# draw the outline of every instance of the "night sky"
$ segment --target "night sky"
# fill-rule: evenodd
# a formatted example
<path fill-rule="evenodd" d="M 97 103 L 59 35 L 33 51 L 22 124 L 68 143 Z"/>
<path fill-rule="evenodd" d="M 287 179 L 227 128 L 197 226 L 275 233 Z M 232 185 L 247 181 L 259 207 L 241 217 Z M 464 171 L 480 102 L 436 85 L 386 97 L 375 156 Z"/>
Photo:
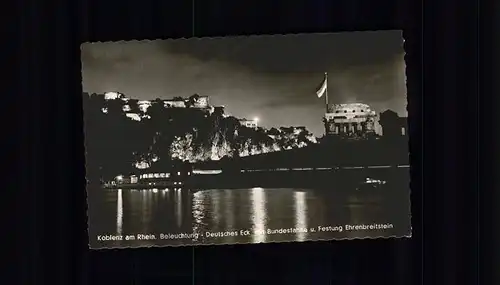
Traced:
<path fill-rule="evenodd" d="M 357 32 L 329 34 L 313 34 L 278 36 L 265 36 L 122 42 L 92 43 L 82 45 L 82 61 L 83 91 L 93 93 L 116 91 L 123 93 L 128 97 L 146 100 L 158 98 L 166 99 L 178 96 L 187 97 L 196 93 L 210 96 L 211 105 L 224 105 L 227 113 L 240 118 L 260 117 L 259 124 L 265 127 L 282 126 L 305 126 L 319 137 L 325 132 L 321 120 L 325 110 L 324 98 L 317 98 L 315 92 L 323 80 L 324 72 L 328 72 L 328 94 L 330 103 L 349 103 L 356 102 L 369 104 L 378 112 L 391 109 L 406 117 L 406 83 L 402 31 L 381 31 L 376 32 Z"/>

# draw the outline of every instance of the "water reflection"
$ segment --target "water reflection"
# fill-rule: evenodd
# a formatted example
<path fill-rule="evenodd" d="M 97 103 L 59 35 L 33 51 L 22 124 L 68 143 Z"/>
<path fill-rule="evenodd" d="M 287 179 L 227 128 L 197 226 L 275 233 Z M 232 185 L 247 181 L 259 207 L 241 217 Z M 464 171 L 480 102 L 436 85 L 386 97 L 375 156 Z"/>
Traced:
<path fill-rule="evenodd" d="M 267 211 L 266 206 L 267 201 L 266 200 L 266 196 L 263 188 L 252 188 L 250 196 L 251 206 L 251 220 L 253 231 L 253 237 L 252 241 L 255 243 L 266 242 L 266 219 Z"/>
<path fill-rule="evenodd" d="M 124 232 L 123 234 L 129 234 L 148 233 L 151 229 L 152 218 L 153 218 L 156 205 L 152 200 L 156 198 L 156 194 L 151 190 L 122 190 L 123 200 L 128 200 L 127 207 L 124 207 L 123 212 L 124 212 L 123 231 L 125 231 L 127 227 L 127 221 L 131 222 L 130 226 L 135 230 L 131 233 Z"/>
<path fill-rule="evenodd" d="M 214 196 L 210 199 L 212 210 L 213 208 L 213 218 L 215 226 L 217 226 L 217 228 L 220 224 L 221 216 L 220 198 L 220 194 L 218 193 L 214 193 Z"/>
<path fill-rule="evenodd" d="M 193 233 L 198 233 L 196 234 L 202 235 L 203 233 L 203 226 L 205 215 L 205 211 L 204 202 L 205 196 L 202 190 L 199 192 L 195 192 L 193 195 L 193 202 L 192 208 L 193 208 L 192 212 L 193 216 Z"/>
<path fill-rule="evenodd" d="M 175 189 L 176 208 L 177 212 L 176 210 L 177 223 L 178 227 L 181 227 L 182 225 L 183 212 L 182 211 L 182 202 L 181 189 Z"/>
<path fill-rule="evenodd" d="M 228 229 L 233 229 L 234 227 L 235 212 L 232 207 L 232 205 L 228 203 L 224 203 L 224 216 L 226 220 L 226 224 Z M 223 197 L 224 201 L 233 201 L 232 196 L 232 191 L 230 190 L 224 190 L 224 195 Z"/>
<path fill-rule="evenodd" d="M 116 224 L 116 230 L 118 235 L 120 235 L 122 234 L 123 226 L 123 194 L 121 189 L 120 188 L 117 192 L 117 205 Z"/>
<path fill-rule="evenodd" d="M 236 216 L 239 212 L 240 207 L 235 207 L 238 203 L 239 202 L 234 200 L 233 191 L 229 190 L 224 190 L 221 194 L 220 199 L 223 201 L 218 203 L 223 204 L 219 207 L 223 208 L 223 215 L 221 209 L 221 217 L 217 220 L 221 225 L 221 227 L 225 228 L 230 231 L 237 230 L 237 225 L 235 222 Z M 237 241 L 236 238 L 231 236 L 227 238 L 227 242 L 230 243 Z"/>
<path fill-rule="evenodd" d="M 351 224 L 398 222 L 402 225 L 394 228 L 406 235 L 409 228 L 408 213 L 375 203 L 351 198 L 344 199 L 335 193 L 312 189 L 265 189 L 261 188 L 241 189 L 214 189 L 208 190 L 174 189 L 96 191 L 89 195 L 91 213 L 90 228 L 94 234 L 112 234 L 114 228 L 117 235 L 142 234 L 160 234 L 196 233 L 200 235 L 197 240 L 170 240 L 161 242 L 172 244 L 186 244 L 192 242 L 220 243 L 245 242 L 259 243 L 274 241 L 303 241 L 309 239 L 325 239 L 335 237 L 348 237 L 356 235 L 371 235 L 380 236 L 380 232 L 357 231 L 338 233 L 325 232 L 307 233 L 299 230 L 294 233 L 282 234 L 269 234 L 268 229 L 308 229 L 312 227 Z M 250 236 L 232 236 L 217 238 L 206 238 L 205 232 L 241 231 L 239 230 L 250 230 Z M 141 245 L 150 245 L 159 241 L 141 241 Z M 402 201 L 394 201 L 393 205 Z"/>
<path fill-rule="evenodd" d="M 304 192 L 295 192 L 294 194 L 295 206 L 295 228 L 298 229 L 307 229 L 308 225 L 307 224 L 307 214 L 306 193 Z M 307 237 L 307 233 L 302 231 L 298 231 L 297 234 L 297 240 L 300 241 L 304 241 Z"/>
<path fill-rule="evenodd" d="M 142 233 L 149 233 L 150 224 L 152 216 L 152 210 L 153 212 L 152 205 L 153 200 L 152 202 L 153 195 L 152 190 L 147 190 L 149 191 L 144 191 L 142 214 L 142 223 L 143 225 L 141 234 Z"/>

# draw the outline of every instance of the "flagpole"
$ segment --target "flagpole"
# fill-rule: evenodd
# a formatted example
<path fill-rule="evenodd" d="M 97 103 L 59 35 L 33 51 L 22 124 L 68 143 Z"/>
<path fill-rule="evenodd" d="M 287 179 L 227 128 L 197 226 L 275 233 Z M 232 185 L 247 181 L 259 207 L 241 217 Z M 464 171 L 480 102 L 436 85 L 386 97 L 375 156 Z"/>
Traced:
<path fill-rule="evenodd" d="M 328 99 L 328 76 L 326 71 L 325 74 L 325 81 L 326 85 L 325 92 L 325 102 L 326 108 L 326 112 L 327 114 L 329 110 L 328 109 L 328 102 L 329 104 Z"/>

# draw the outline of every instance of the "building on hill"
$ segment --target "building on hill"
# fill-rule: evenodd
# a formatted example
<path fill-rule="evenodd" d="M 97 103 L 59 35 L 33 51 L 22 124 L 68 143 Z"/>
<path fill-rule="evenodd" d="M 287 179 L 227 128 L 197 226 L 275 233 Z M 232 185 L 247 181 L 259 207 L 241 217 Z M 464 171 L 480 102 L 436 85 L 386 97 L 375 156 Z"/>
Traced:
<path fill-rule="evenodd" d="M 200 96 L 196 94 L 187 99 L 178 97 L 173 99 L 169 99 L 163 100 L 165 108 L 184 108 L 188 107 L 188 103 L 191 108 L 206 109 L 210 108 L 209 101 L 209 97 L 207 96 Z"/>
<path fill-rule="evenodd" d="M 185 108 L 186 106 L 186 104 L 185 99 L 179 98 L 173 98 L 175 99 L 171 99 L 163 100 L 164 106 L 164 107 L 169 108 Z"/>
<path fill-rule="evenodd" d="M 166 108 L 184 108 L 189 107 L 193 108 L 200 109 L 211 112 L 211 113 L 215 111 L 213 107 L 209 103 L 209 96 L 200 96 L 196 94 L 187 99 L 179 97 L 176 97 L 172 99 L 163 99 L 165 100 L 157 99 L 152 101 L 150 100 L 142 100 L 130 99 L 126 97 L 122 94 L 118 92 L 108 92 L 104 93 L 104 100 L 116 100 L 120 99 L 126 103 L 122 108 L 124 112 L 131 112 L 132 110 L 131 105 L 137 105 L 140 111 L 146 113 L 149 107 L 150 107 L 154 104 L 162 104 Z"/>
<path fill-rule="evenodd" d="M 377 113 L 371 109 L 369 105 L 360 103 L 354 103 L 352 104 L 335 104 L 328 106 L 328 113 L 325 113 L 324 121 L 325 127 L 325 132 L 326 136 L 331 136 L 343 138 L 364 138 L 375 134 L 375 123 L 377 119 Z"/>
<path fill-rule="evenodd" d="M 250 128 L 257 128 L 258 126 L 258 121 L 255 119 L 251 120 L 245 119 L 240 119 L 239 121 L 241 125 Z"/>
<path fill-rule="evenodd" d="M 209 102 L 209 97 L 207 96 L 196 96 L 198 97 L 194 100 L 192 108 L 198 108 L 203 109 L 208 108 L 210 107 Z"/>
<path fill-rule="evenodd" d="M 401 117 L 395 112 L 391 110 L 387 110 L 379 114 L 379 123 L 382 128 L 382 133 L 383 137 L 396 137 L 407 136 L 407 117 Z"/>
<path fill-rule="evenodd" d="M 104 93 L 104 99 L 107 100 L 114 100 L 124 98 L 124 95 L 118 92 L 108 92 Z"/>

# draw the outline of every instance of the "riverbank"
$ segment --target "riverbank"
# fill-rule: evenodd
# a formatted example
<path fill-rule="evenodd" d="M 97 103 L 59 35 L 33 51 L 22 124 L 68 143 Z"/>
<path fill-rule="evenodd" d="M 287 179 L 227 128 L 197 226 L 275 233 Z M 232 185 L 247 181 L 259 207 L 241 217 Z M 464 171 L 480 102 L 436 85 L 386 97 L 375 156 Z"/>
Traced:
<path fill-rule="evenodd" d="M 385 169 L 364 170 L 352 171 L 321 171 L 315 170 L 293 171 L 257 171 L 251 172 L 229 173 L 194 175 L 182 182 L 160 182 L 110 185 L 104 189 L 133 189 L 137 190 L 146 189 L 163 189 L 167 188 L 172 189 L 180 188 L 187 189 L 231 189 L 254 188 L 258 187 L 265 188 L 308 188 L 312 187 L 329 192 L 342 192 L 373 193 L 386 192 L 394 194 L 408 194 L 410 179 L 408 169 L 396 168 L 391 170 Z"/>

